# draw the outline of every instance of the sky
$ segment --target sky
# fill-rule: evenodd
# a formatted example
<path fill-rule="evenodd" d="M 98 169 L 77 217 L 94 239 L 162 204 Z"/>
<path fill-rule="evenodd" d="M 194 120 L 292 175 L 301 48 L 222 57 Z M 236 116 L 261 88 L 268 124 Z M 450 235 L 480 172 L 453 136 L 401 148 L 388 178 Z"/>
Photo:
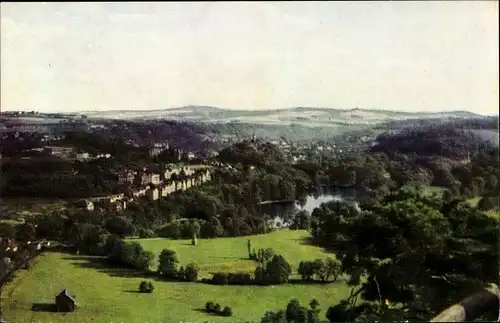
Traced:
<path fill-rule="evenodd" d="M 386 2 L 311 2 L 257 2 L 51 3 L 1 3 L 1 109 L 27 111 L 146 110 L 161 109 L 191 105 L 205 105 L 233 109 L 279 109 L 299 106 L 350 109 L 354 108 L 433 112 L 455 110 L 466 110 L 482 114 L 498 114 L 499 96 L 498 1 Z"/>

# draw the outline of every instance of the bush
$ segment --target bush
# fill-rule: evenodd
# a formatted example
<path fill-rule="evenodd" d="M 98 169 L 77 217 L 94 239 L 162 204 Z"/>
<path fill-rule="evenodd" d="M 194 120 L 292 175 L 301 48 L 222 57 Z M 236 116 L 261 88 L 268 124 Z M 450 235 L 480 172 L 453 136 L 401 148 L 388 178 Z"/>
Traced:
<path fill-rule="evenodd" d="M 212 302 L 210 301 L 206 303 L 205 307 L 205 311 L 208 313 L 214 313 L 215 311 L 215 304 Z"/>
<path fill-rule="evenodd" d="M 154 231 L 149 229 L 139 228 L 138 231 L 139 238 L 151 238 L 156 237 L 156 235 Z"/>
<path fill-rule="evenodd" d="M 477 204 L 477 208 L 482 211 L 487 211 L 496 207 L 496 205 L 498 202 L 498 198 L 490 197 L 486 196 L 482 198 L 481 199 Z"/>
<path fill-rule="evenodd" d="M 139 291 L 142 293 L 152 293 L 154 289 L 154 287 L 151 282 L 142 281 L 139 286 Z"/>
<path fill-rule="evenodd" d="M 182 235 L 181 228 L 180 224 L 176 222 L 172 222 L 158 229 L 157 229 L 156 233 L 159 237 L 177 239 L 184 237 Z"/>
<path fill-rule="evenodd" d="M 218 313 L 217 314 L 221 312 L 221 305 L 218 303 L 217 302 L 214 306 L 214 313 Z"/>
<path fill-rule="evenodd" d="M 177 272 L 176 274 L 176 278 L 180 280 L 186 280 L 186 271 L 182 265 Z"/>
<path fill-rule="evenodd" d="M 212 283 L 218 285 L 227 285 L 228 283 L 228 275 L 224 273 L 215 273 L 212 278 Z"/>
<path fill-rule="evenodd" d="M 221 313 L 222 317 L 223 316 L 229 317 L 233 315 L 233 311 L 232 310 L 229 306 L 225 306 Z"/>
<path fill-rule="evenodd" d="M 199 270 L 198 266 L 194 263 L 191 263 L 187 265 L 185 269 L 185 280 L 189 281 L 190 282 L 196 282 L 198 278 L 198 274 Z"/>
<path fill-rule="evenodd" d="M 229 273 L 227 276 L 228 284 L 231 285 L 248 285 L 252 284 L 252 280 L 250 274 L 246 273 Z"/>

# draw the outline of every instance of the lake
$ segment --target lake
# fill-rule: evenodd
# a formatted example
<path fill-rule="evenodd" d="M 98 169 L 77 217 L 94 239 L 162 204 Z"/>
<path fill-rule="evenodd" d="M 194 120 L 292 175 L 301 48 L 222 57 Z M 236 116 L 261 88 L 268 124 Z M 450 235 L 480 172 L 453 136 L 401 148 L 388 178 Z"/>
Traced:
<path fill-rule="evenodd" d="M 261 205 L 263 213 L 267 214 L 273 218 L 274 226 L 277 227 L 287 227 L 289 223 L 298 212 L 305 211 L 311 215 L 315 208 L 319 207 L 321 204 L 333 201 L 341 201 L 351 197 L 341 194 L 337 194 L 321 191 L 314 194 L 307 195 L 305 198 L 300 201 L 290 202 L 278 202 Z"/>

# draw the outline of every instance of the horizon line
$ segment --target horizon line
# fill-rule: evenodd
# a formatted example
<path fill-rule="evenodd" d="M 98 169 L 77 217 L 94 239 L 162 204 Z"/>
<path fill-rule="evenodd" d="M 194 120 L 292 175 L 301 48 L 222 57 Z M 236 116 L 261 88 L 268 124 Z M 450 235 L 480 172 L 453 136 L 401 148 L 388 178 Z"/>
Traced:
<path fill-rule="evenodd" d="M 0 113 L 9 112 L 22 112 L 27 113 L 31 112 L 42 113 L 48 113 L 46 114 L 55 113 L 75 114 L 94 113 L 119 112 L 152 112 L 170 110 L 177 110 L 191 108 L 209 108 L 222 110 L 241 111 L 265 112 L 272 111 L 281 111 L 297 109 L 310 109 L 327 110 L 350 111 L 358 110 L 365 111 L 391 112 L 394 113 L 421 114 L 437 114 L 441 113 L 464 112 L 482 116 L 498 116 L 498 114 L 485 114 L 465 109 L 447 110 L 425 111 L 394 110 L 362 108 L 358 107 L 349 109 L 317 106 L 296 106 L 280 108 L 266 109 L 229 108 L 217 106 L 205 105 L 197 105 L 189 104 L 191 105 L 176 106 L 160 109 L 120 109 L 98 110 L 78 110 L 72 111 L 59 109 L 51 111 L 35 110 L 20 110 L 0 109 Z"/>

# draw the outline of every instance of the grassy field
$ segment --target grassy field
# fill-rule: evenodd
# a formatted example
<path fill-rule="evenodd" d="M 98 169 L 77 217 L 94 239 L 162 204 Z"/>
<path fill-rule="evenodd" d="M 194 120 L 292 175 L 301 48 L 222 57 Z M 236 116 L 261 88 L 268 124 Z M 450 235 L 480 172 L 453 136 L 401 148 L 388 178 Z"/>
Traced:
<path fill-rule="evenodd" d="M 225 272 L 248 271 L 253 272 L 256 267 L 256 263 L 248 260 L 247 241 L 250 240 L 252 249 L 267 248 L 272 248 L 279 254 L 283 255 L 296 271 L 301 260 L 313 260 L 319 258 L 323 258 L 327 256 L 322 248 L 309 245 L 306 239 L 309 235 L 306 231 L 279 230 L 268 234 L 256 235 L 249 237 L 221 238 L 217 239 L 198 239 L 198 246 L 191 246 L 191 240 L 173 240 L 160 238 L 129 240 L 140 242 L 145 249 L 159 255 L 163 249 L 171 249 L 176 251 L 178 257 L 181 265 L 185 265 L 191 262 L 197 263 L 200 268 L 200 278 L 207 277 L 211 277 L 211 273 L 221 271 Z M 331 253 L 329 256 L 334 257 Z"/>
<path fill-rule="evenodd" d="M 211 165 L 197 164 L 193 165 L 187 165 L 189 168 L 197 170 L 198 169 L 203 169 L 207 168 L 205 169 L 214 168 Z"/>
<path fill-rule="evenodd" d="M 480 196 L 478 197 L 471 198 L 465 201 L 469 204 L 469 205 L 473 207 L 477 207 L 478 202 L 482 199 L 481 198 Z"/>
<path fill-rule="evenodd" d="M 442 196 L 444 188 L 435 186 L 428 186 L 424 188 L 424 194 L 428 195 L 430 196 L 435 194 L 438 196 Z"/>
<path fill-rule="evenodd" d="M 475 197 L 467 200 L 466 201 L 469 205 L 473 207 L 477 207 L 478 204 L 482 197 Z M 492 209 L 487 211 L 486 210 L 486 214 L 490 215 L 488 216 L 496 217 L 500 218 L 500 210 L 498 209 Z"/>
<path fill-rule="evenodd" d="M 45 253 L 30 270 L 22 270 L 17 273 L 14 281 L 6 286 L 2 296 L 2 307 L 6 321 L 21 322 L 126 322 L 148 322 L 213 321 L 228 322 L 252 320 L 259 320 L 267 310 L 275 310 L 284 308 L 290 299 L 295 298 L 306 304 L 313 298 L 318 299 L 323 310 L 321 314 L 322 320 L 328 307 L 347 297 L 349 289 L 342 280 L 327 285 L 315 284 L 291 284 L 273 287 L 251 286 L 214 286 L 196 283 L 169 282 L 157 280 L 153 282 L 155 289 L 154 294 L 141 294 L 136 292 L 139 284 L 143 279 L 130 270 L 106 268 L 92 257 L 76 256 L 57 253 Z M 200 265 L 203 275 L 213 271 L 225 270 L 232 271 L 254 269 L 254 263 L 243 259 L 247 256 L 246 245 L 248 237 L 207 240 L 200 239 L 197 246 L 190 246 L 188 240 L 173 241 L 165 239 L 153 239 L 139 240 L 148 249 L 158 253 L 164 248 L 176 249 L 182 265 L 193 261 Z M 321 249 L 307 245 L 303 241 L 307 236 L 306 231 L 293 231 L 283 230 L 269 234 L 250 237 L 254 248 L 271 247 L 283 255 L 295 268 L 300 260 L 328 256 Z M 64 314 L 45 311 L 34 311 L 33 308 L 44 308 L 44 304 L 53 303 L 55 295 L 63 288 L 67 288 L 76 295 L 78 309 L 72 313 Z M 232 307 L 234 314 L 231 318 L 217 317 L 205 314 L 201 309 L 208 300 Z"/>

